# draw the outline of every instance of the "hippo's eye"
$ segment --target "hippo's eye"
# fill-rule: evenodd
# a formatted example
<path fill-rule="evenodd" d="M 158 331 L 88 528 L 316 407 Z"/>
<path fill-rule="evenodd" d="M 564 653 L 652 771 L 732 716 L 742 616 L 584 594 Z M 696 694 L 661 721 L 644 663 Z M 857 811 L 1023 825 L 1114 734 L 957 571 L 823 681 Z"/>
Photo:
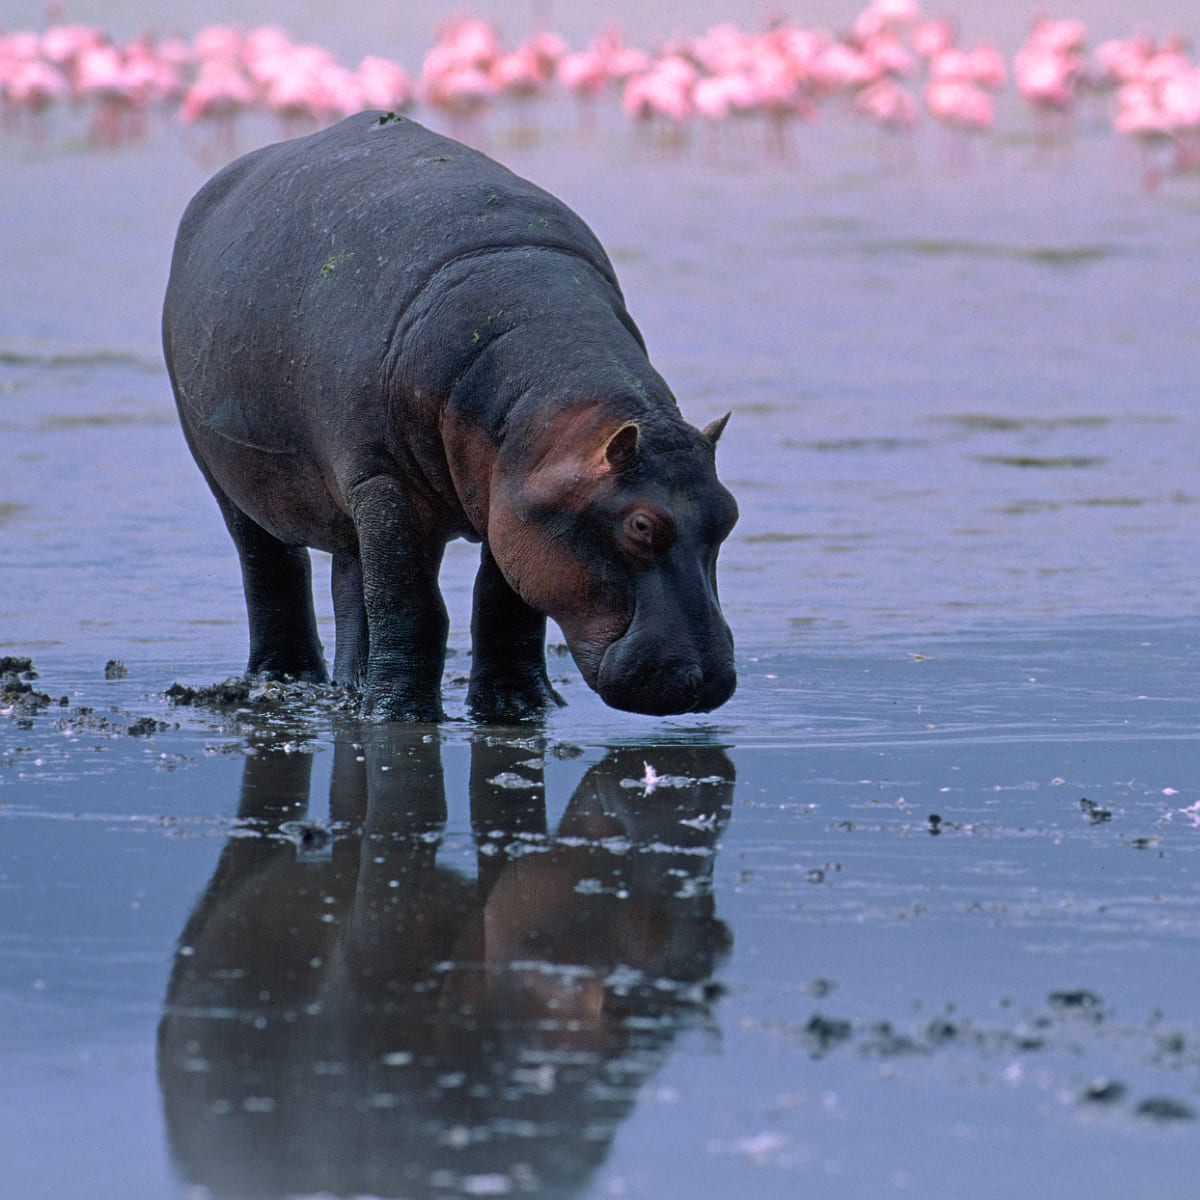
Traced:
<path fill-rule="evenodd" d="M 669 516 L 654 514 L 641 509 L 628 515 L 624 522 L 624 532 L 628 548 L 636 554 L 645 555 L 664 548 L 671 541 L 672 527 Z"/>

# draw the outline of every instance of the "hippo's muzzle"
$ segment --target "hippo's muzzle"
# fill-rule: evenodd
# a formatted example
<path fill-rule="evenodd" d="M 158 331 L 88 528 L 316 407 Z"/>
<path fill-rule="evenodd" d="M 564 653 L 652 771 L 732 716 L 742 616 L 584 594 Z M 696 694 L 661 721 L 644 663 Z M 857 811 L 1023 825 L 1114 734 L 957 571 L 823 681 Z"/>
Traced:
<path fill-rule="evenodd" d="M 640 631 L 636 623 L 622 636 L 608 646 L 601 657 L 594 688 L 607 705 L 621 710 L 656 716 L 708 712 L 724 704 L 732 695 L 736 687 L 732 635 L 719 614 L 709 644 L 700 649 L 690 644 L 674 645 Z"/>

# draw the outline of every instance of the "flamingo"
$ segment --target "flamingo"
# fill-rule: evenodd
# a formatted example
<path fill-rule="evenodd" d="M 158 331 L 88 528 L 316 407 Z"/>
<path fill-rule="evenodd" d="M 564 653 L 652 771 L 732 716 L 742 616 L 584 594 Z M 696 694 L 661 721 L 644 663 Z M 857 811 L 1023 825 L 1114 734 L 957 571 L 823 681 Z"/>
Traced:
<path fill-rule="evenodd" d="M 498 90 L 490 70 L 503 51 L 499 36 L 490 24 L 474 18 L 463 18 L 451 22 L 442 29 L 437 42 L 425 57 L 421 72 L 423 100 L 448 117 L 453 134 L 461 140 L 470 140 L 476 122 L 497 96 Z"/>
<path fill-rule="evenodd" d="M 399 64 L 378 56 L 368 55 L 362 59 L 358 69 L 358 81 L 366 107 L 381 109 L 399 113 L 410 109 L 416 100 L 416 91 L 412 80 Z"/>
<path fill-rule="evenodd" d="M 203 152 L 205 157 L 216 156 L 233 157 L 236 151 L 236 120 L 239 115 L 258 101 L 259 93 L 238 62 L 222 57 L 203 58 L 196 77 L 185 93 L 178 110 L 179 119 L 186 125 L 211 124 L 215 132 L 212 149 Z"/>
<path fill-rule="evenodd" d="M 78 56 L 75 80 L 76 94 L 82 99 L 96 104 L 96 111 L 88 134 L 94 142 L 112 147 L 137 134 L 139 127 L 136 120 L 137 97 L 134 90 L 134 79 L 126 69 L 122 54 L 116 46 L 108 43 L 86 47 Z"/>
<path fill-rule="evenodd" d="M 625 113 L 636 121 L 648 126 L 658 126 L 663 130 L 660 140 L 665 147 L 678 149 L 686 139 L 686 124 L 693 114 L 692 90 L 698 78 L 697 67 L 679 54 L 669 54 L 658 60 L 646 73 L 634 76 L 627 81 L 622 97 L 622 106 Z"/>
<path fill-rule="evenodd" d="M 1014 57 L 1014 75 L 1018 92 L 1034 110 L 1040 144 L 1045 145 L 1067 140 L 1079 84 L 1083 76 L 1083 53 L 1087 37 L 1086 27 L 1079 21 L 1042 18 L 1036 21 L 1025 43 Z"/>
<path fill-rule="evenodd" d="M 856 19 L 853 27 L 855 36 L 864 40 L 883 33 L 896 35 L 918 23 L 921 19 L 920 5 L 915 0 L 872 0 Z"/>
<path fill-rule="evenodd" d="M 36 35 L 18 35 L 0 38 L 0 101 L 7 121 L 14 123 L 25 120 L 30 132 L 40 136 L 44 122 L 44 116 L 54 103 L 68 95 L 70 90 L 66 77 L 58 67 L 40 56 L 38 40 Z"/>
<path fill-rule="evenodd" d="M 491 63 L 489 74 L 499 96 L 515 101 L 517 105 L 516 139 L 519 144 L 528 144 L 534 139 L 535 129 L 529 113 L 529 102 L 542 94 L 554 78 L 556 66 L 566 52 L 565 43 L 555 35 L 543 33 L 535 35 L 511 52 L 499 54 Z"/>
<path fill-rule="evenodd" d="M 913 94 L 893 79 L 886 78 L 877 81 L 858 94 L 855 99 L 855 110 L 875 120 L 883 130 L 889 133 L 905 133 L 915 129 L 919 119 L 919 107 Z"/>

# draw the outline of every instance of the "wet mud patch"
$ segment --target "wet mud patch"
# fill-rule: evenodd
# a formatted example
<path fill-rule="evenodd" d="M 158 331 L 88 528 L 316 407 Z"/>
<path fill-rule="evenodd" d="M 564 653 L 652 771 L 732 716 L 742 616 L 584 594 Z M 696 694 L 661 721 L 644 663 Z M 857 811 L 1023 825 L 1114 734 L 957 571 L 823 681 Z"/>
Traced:
<path fill-rule="evenodd" d="M 30 505 L 24 503 L 5 501 L 0 503 L 0 526 L 7 524 L 29 509 Z"/>
<path fill-rule="evenodd" d="M 1038 470 L 1076 470 L 1105 466 L 1107 459 L 1100 456 L 1078 455 L 1067 455 L 1047 456 L 1028 454 L 1017 454 L 1013 455 L 976 455 L 976 460 L 985 465 L 995 465 Z"/>
<path fill-rule="evenodd" d="M 873 1017 L 844 1014 L 827 1005 L 798 1021 L 743 1021 L 743 1031 L 758 1034 L 816 1063 L 838 1055 L 860 1065 L 902 1066 L 908 1076 L 927 1075 L 957 1079 L 959 1086 L 1016 1088 L 1035 1080 L 1039 1090 L 1050 1092 L 1059 1108 L 1085 1116 L 1101 1110 L 1124 1119 L 1167 1125 L 1194 1122 L 1198 1115 L 1193 1075 L 1200 1064 L 1200 1027 L 1171 1027 L 1156 1011 L 1137 1024 L 1126 1023 L 1097 993 L 1085 988 L 1051 991 L 1041 1003 L 1023 1009 L 1005 997 L 994 1006 L 999 1015 L 973 1016 L 952 1006 L 931 1016 Z M 1112 1047 L 1113 1074 L 1089 1074 L 1085 1055 L 1094 1046 Z M 812 990 L 827 1001 L 838 985 L 822 979 Z"/>
<path fill-rule="evenodd" d="M 196 730 L 186 730 L 152 694 L 139 694 L 135 701 L 122 696 L 123 703 L 114 703 L 104 689 L 128 676 L 128 670 L 120 660 L 110 659 L 103 668 L 89 675 L 93 682 L 82 688 L 76 679 L 62 695 L 42 690 L 41 675 L 30 656 L 12 655 L 0 658 L 0 787 L 10 785 L 20 789 L 36 784 L 69 790 L 101 774 L 120 774 L 131 769 L 132 763 L 148 764 L 157 770 L 172 770 L 197 757 Z M 158 745 L 161 735 L 172 735 L 170 747 Z"/>
<path fill-rule="evenodd" d="M 1056 245 L 1020 245 L 961 238 L 918 237 L 909 239 L 875 240 L 860 243 L 853 247 L 855 252 L 870 256 L 914 256 L 926 259 L 998 260 L 1061 269 L 1082 267 L 1121 255 L 1124 251 L 1116 246 L 1100 244 Z"/>
<path fill-rule="evenodd" d="M 938 419 L 938 423 L 953 425 L 968 433 L 1011 433 L 1029 431 L 1045 432 L 1066 429 L 1078 429 L 1101 428 L 1109 423 L 1109 418 L 1102 416 L 1037 417 L 982 413 L 970 413 L 962 415 Z"/>
<path fill-rule="evenodd" d="M 0 716 L 8 716 L 20 722 L 46 710 L 53 705 L 64 706 L 70 702 L 66 695 L 56 699 L 34 687 L 34 683 L 39 677 L 31 659 L 24 656 L 5 656 L 0 659 Z"/>

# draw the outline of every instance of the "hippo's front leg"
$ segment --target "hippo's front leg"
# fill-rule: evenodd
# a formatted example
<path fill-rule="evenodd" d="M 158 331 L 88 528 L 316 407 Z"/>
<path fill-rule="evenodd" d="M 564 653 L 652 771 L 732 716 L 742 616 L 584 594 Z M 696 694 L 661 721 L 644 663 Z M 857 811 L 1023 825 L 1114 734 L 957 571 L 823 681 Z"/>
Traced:
<path fill-rule="evenodd" d="M 350 498 L 358 539 L 369 648 L 362 694 L 363 716 L 405 721 L 438 722 L 444 720 L 440 694 L 449 619 L 437 584 L 445 540 L 391 476 L 377 476 L 357 485 Z"/>
<path fill-rule="evenodd" d="M 473 662 L 468 692 L 468 708 L 476 719 L 492 722 L 523 720 L 537 715 L 551 707 L 565 703 L 550 684 L 545 663 L 546 618 L 523 601 L 504 578 L 485 541 L 474 589 L 472 623 Z"/>

